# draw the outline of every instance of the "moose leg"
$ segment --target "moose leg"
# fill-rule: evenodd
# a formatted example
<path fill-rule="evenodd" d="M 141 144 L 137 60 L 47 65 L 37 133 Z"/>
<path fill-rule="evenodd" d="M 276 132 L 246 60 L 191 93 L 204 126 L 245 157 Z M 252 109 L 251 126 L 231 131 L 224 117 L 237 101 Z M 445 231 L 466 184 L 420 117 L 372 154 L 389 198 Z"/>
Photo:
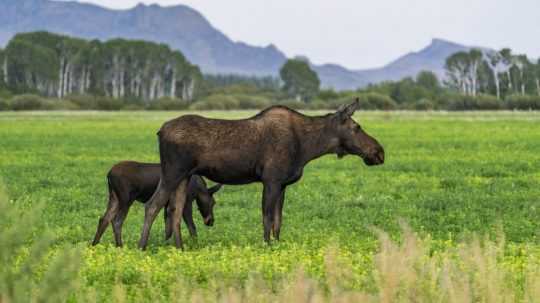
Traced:
<path fill-rule="evenodd" d="M 188 182 L 189 178 L 184 178 L 180 183 L 177 188 L 174 194 L 174 200 L 172 198 L 168 208 L 169 216 L 171 216 L 172 228 L 175 241 L 176 248 L 183 249 L 183 245 L 181 235 L 180 227 L 181 222 L 182 214 L 186 200 L 186 195 Z"/>
<path fill-rule="evenodd" d="M 116 245 L 117 247 L 121 247 L 123 246 L 122 237 L 122 227 L 129 210 L 129 206 L 125 207 L 122 207 L 118 212 L 114 220 L 112 225 L 114 233 Z"/>
<path fill-rule="evenodd" d="M 282 220 L 282 213 L 285 195 L 285 187 L 283 187 L 281 191 L 281 194 L 277 203 L 276 204 L 274 211 L 274 212 L 273 235 L 276 240 L 279 240 L 280 236 L 280 232 Z"/>
<path fill-rule="evenodd" d="M 169 204 L 167 204 L 164 209 L 164 213 L 165 229 L 165 240 L 168 240 L 172 235 L 171 217 L 170 217 L 168 209 L 169 208 Z"/>
<path fill-rule="evenodd" d="M 99 220 L 98 226 L 92 245 L 94 246 L 98 244 L 103 234 L 111 220 L 116 216 L 119 206 L 119 201 L 117 196 L 113 190 L 110 190 L 109 195 L 109 201 L 107 209 L 105 213 Z"/>
<path fill-rule="evenodd" d="M 274 223 L 274 215 L 275 207 L 281 195 L 281 185 L 276 183 L 264 183 L 263 197 L 262 206 L 263 222 L 264 228 L 264 241 L 270 244 L 270 233 Z"/>
<path fill-rule="evenodd" d="M 166 204 L 169 199 L 170 195 L 170 191 L 167 190 L 162 181 L 160 181 L 158 187 L 153 195 L 150 200 L 146 203 L 145 208 L 145 216 L 143 228 L 141 235 L 139 243 L 139 248 L 145 251 L 147 244 L 151 227 L 158 213 Z"/>

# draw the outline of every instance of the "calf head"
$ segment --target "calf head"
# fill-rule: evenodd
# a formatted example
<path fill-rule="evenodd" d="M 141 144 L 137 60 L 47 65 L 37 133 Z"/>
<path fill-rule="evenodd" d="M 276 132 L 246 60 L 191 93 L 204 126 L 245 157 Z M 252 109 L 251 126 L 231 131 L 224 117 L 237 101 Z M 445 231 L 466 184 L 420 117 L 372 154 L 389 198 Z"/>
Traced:
<path fill-rule="evenodd" d="M 379 165 L 384 163 L 384 150 L 377 140 L 366 133 L 359 124 L 352 119 L 353 114 L 360 106 L 358 98 L 353 103 L 340 107 L 337 112 L 332 115 L 331 124 L 332 133 L 337 138 L 338 144 L 336 151 L 339 158 L 347 154 L 352 154 L 360 156 L 366 165 Z"/>
<path fill-rule="evenodd" d="M 214 218 L 213 209 L 215 205 L 215 200 L 213 195 L 221 189 L 222 185 L 221 183 L 210 188 L 207 188 L 205 183 L 206 182 L 202 181 L 204 185 L 199 187 L 195 199 L 200 213 L 203 218 L 204 224 L 208 226 L 213 226 L 214 222 Z"/>

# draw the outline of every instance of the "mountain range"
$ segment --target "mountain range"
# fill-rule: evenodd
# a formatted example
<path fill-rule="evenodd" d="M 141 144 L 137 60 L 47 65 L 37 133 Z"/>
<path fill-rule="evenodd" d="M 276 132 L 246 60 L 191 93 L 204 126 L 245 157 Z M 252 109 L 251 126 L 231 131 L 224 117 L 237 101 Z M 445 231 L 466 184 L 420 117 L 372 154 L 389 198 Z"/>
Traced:
<path fill-rule="evenodd" d="M 0 47 L 5 46 L 16 33 L 43 30 L 89 39 L 98 39 L 102 40 L 116 38 L 137 39 L 169 44 L 171 48 L 180 50 L 190 61 L 200 66 L 203 72 L 213 74 L 234 74 L 263 76 L 268 75 L 277 76 L 280 68 L 287 59 L 285 54 L 272 44 L 262 47 L 232 40 L 216 28 L 199 12 L 185 5 L 164 6 L 139 4 L 131 9 L 123 10 L 114 10 L 95 5 L 70 1 L 30 0 L 0 0 Z M 380 68 L 364 70 L 352 70 L 336 64 L 315 65 L 310 63 L 319 76 L 324 87 L 331 87 L 338 90 L 352 89 L 387 80 L 397 80 L 409 76 L 415 76 L 420 70 L 430 70 L 444 78 L 444 63 L 446 58 L 453 53 L 468 49 L 469 47 L 440 39 L 433 39 L 431 44 L 419 51 L 407 54 Z"/>

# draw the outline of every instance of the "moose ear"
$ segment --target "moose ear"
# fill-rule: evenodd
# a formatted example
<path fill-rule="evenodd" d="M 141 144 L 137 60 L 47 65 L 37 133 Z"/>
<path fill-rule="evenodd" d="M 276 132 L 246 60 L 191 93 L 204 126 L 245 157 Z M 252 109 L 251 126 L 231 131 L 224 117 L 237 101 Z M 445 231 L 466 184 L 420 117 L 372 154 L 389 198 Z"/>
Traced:
<path fill-rule="evenodd" d="M 359 98 L 357 97 L 354 102 L 348 105 L 343 105 L 338 109 L 337 113 L 341 120 L 341 121 L 345 121 L 347 119 L 352 117 L 354 113 L 360 106 Z"/>
<path fill-rule="evenodd" d="M 218 184 L 208 189 L 209 194 L 212 195 L 219 191 L 222 187 L 222 184 Z"/>

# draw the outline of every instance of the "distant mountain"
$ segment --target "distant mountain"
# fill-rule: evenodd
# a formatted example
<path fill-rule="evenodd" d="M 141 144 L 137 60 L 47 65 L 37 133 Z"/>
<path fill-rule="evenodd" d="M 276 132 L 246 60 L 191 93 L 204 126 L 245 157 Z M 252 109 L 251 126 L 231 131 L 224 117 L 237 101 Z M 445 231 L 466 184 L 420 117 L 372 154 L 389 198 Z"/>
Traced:
<path fill-rule="evenodd" d="M 232 73 L 262 75 L 275 74 L 286 59 L 285 55 L 274 46 L 258 47 L 239 42 L 233 42 L 225 35 L 216 29 L 198 12 L 184 5 L 165 7 L 140 4 L 130 10 L 112 10 L 94 5 L 75 2 L 61 2 L 45 0 L 0 0 L 0 44 L 5 45 L 11 36 L 17 33 L 39 30 L 45 30 L 90 39 L 99 39 L 103 40 L 115 38 L 140 39 L 168 44 L 174 49 L 180 49 L 191 62 L 198 64 L 207 73 Z"/>
<path fill-rule="evenodd" d="M 370 82 L 377 82 L 391 80 L 399 80 L 408 76 L 414 76 L 423 70 L 428 70 L 436 73 L 441 78 L 445 77 L 444 65 L 447 57 L 459 51 L 467 51 L 469 47 L 452 42 L 440 39 L 433 39 L 430 45 L 417 52 L 412 52 L 403 56 L 383 67 L 378 69 L 358 70 L 356 73 Z"/>
<path fill-rule="evenodd" d="M 129 10 L 113 10 L 90 4 L 75 2 L 40 0 L 0 0 L 0 46 L 6 45 L 10 38 L 17 33 L 40 30 L 45 30 L 84 38 L 105 40 L 115 38 L 140 39 L 168 44 L 174 49 L 180 50 L 192 62 L 200 66 L 204 73 L 212 73 L 252 75 L 278 75 L 278 71 L 287 58 L 275 45 L 263 47 L 254 46 L 241 42 L 235 42 L 214 27 L 198 12 L 189 7 L 182 5 L 166 7 L 140 4 Z M 355 71 L 335 64 L 312 65 L 318 74 L 324 87 L 332 87 L 339 90 L 351 89 L 386 80 L 398 80 L 407 76 L 413 76 L 422 70 L 431 70 L 444 77 L 443 65 L 446 57 L 455 52 L 468 49 L 468 47 L 439 39 L 434 39 L 430 45 L 419 51 L 408 54 L 381 68 Z"/>

